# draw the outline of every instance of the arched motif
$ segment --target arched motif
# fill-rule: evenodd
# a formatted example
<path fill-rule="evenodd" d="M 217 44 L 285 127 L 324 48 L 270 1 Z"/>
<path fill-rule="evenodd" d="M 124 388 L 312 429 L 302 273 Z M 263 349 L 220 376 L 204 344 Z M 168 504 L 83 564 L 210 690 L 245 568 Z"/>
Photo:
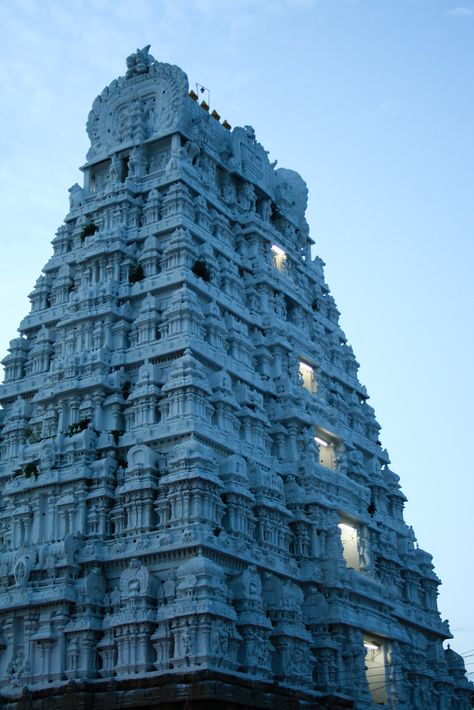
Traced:
<path fill-rule="evenodd" d="M 177 129 L 181 117 L 185 112 L 185 103 L 188 92 L 188 80 L 186 74 L 178 67 L 168 64 L 153 62 L 146 73 L 134 74 L 128 78 L 122 77 L 112 82 L 95 100 L 88 118 L 86 128 L 92 145 L 87 156 L 89 161 L 96 161 L 124 148 L 141 143 L 145 140 L 166 135 Z"/>

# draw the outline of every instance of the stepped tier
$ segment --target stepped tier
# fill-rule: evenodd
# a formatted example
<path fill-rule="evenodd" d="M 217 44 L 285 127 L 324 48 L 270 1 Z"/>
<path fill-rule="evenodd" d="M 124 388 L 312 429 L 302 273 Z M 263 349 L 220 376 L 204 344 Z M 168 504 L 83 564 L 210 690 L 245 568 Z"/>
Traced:
<path fill-rule="evenodd" d="M 461 658 L 441 645 L 451 634 L 437 611 L 437 584 L 431 556 L 415 546 L 414 532 L 403 521 L 404 496 L 379 439 L 379 426 L 357 375 L 358 365 L 338 322 L 338 310 L 326 284 L 320 257 L 313 258 L 305 213 L 308 189 L 298 173 L 271 165 L 251 126 L 233 129 L 189 91 L 187 77 L 179 68 L 154 61 L 146 48 L 127 58 L 127 75 L 112 82 L 94 102 L 86 126 L 92 144 L 83 167 L 84 185 L 70 188 L 70 210 L 52 243 L 54 251 L 30 295 L 31 307 L 3 362 L 0 486 L 0 690 L 5 708 L 46 707 L 164 707 L 365 708 L 379 704 L 400 710 L 469 708 L 471 693 Z"/>

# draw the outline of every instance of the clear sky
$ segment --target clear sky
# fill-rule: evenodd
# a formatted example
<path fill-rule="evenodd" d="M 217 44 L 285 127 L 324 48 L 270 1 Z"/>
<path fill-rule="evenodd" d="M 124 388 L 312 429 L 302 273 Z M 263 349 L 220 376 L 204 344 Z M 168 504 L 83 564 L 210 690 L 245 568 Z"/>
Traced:
<path fill-rule="evenodd" d="M 409 499 L 405 520 L 414 527 L 420 546 L 432 553 L 442 584 L 439 601 L 442 617 L 450 619 L 455 649 L 462 653 L 474 649 L 473 566 L 474 442 L 471 406 L 474 401 L 472 361 L 474 167 L 474 0 L 133 0 L 0 0 L 0 193 L 1 215 L 0 258 L 0 352 L 4 355 L 21 319 L 29 310 L 27 296 L 51 252 L 50 242 L 68 210 L 67 188 L 82 179 L 77 167 L 84 163 L 88 144 L 84 125 L 94 97 L 113 79 L 125 71 L 125 56 L 149 43 L 156 59 L 181 65 L 191 80 L 210 88 L 211 106 L 233 125 L 251 124 L 273 161 L 301 172 L 309 187 L 308 218 L 318 254 L 327 262 L 326 276 L 341 313 L 341 323 L 361 365 L 360 378 L 368 388 L 394 468 Z"/>

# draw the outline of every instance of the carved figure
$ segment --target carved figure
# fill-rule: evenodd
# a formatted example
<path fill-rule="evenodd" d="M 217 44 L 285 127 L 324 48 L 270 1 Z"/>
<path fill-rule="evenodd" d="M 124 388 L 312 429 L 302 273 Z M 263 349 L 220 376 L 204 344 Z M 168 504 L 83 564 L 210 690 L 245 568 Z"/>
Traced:
<path fill-rule="evenodd" d="M 195 651 L 195 636 L 193 630 L 190 628 L 188 620 L 185 623 L 185 628 L 182 637 L 182 642 L 183 656 L 188 659 L 190 656 L 194 655 Z"/>
<path fill-rule="evenodd" d="M 26 675 L 30 668 L 29 662 L 25 658 L 24 649 L 20 646 L 17 650 L 16 654 L 7 667 L 7 674 L 13 687 L 16 687 L 20 685 L 22 676 Z"/>
<path fill-rule="evenodd" d="M 149 69 L 149 67 L 154 61 L 154 57 L 149 53 L 150 45 L 148 45 L 142 49 L 137 49 L 136 53 L 129 55 L 126 60 L 127 69 L 126 78 L 130 78 L 138 74 L 146 73 Z"/>
<path fill-rule="evenodd" d="M 121 170 L 121 162 L 117 154 L 113 154 L 111 158 L 109 169 L 109 182 L 111 186 L 115 186 L 120 180 Z"/>

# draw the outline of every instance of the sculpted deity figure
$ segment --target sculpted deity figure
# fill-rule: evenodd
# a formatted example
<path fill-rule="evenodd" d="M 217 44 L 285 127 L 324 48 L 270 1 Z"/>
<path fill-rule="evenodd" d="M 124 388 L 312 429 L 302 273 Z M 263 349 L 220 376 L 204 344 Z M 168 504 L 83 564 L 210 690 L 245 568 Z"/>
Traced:
<path fill-rule="evenodd" d="M 270 220 L 272 210 L 271 205 L 271 199 L 267 199 L 263 200 L 261 204 L 261 216 L 263 221 L 265 222 L 269 222 Z"/>
<path fill-rule="evenodd" d="M 23 647 L 20 646 L 17 651 L 16 655 L 9 664 L 7 668 L 7 674 L 10 679 L 12 686 L 16 686 L 20 685 L 21 677 L 27 673 L 29 669 L 29 664 L 28 660 L 25 660 Z"/>
<path fill-rule="evenodd" d="M 235 204 L 236 198 L 236 192 L 234 183 L 229 173 L 225 173 L 221 190 L 222 198 L 231 205 Z"/>
<path fill-rule="evenodd" d="M 271 645 L 267 640 L 263 632 L 250 626 L 246 630 L 245 635 L 247 646 L 247 659 L 254 669 L 254 671 L 264 669 L 268 664 L 269 660 L 268 656 Z"/>
<path fill-rule="evenodd" d="M 113 186 L 120 182 L 121 164 L 120 159 L 117 154 L 112 155 L 112 156 L 109 168 L 109 182 L 111 186 Z"/>
<path fill-rule="evenodd" d="M 146 128 L 147 118 L 140 100 L 137 100 L 133 102 L 130 112 L 130 129 L 132 138 L 139 142 L 146 138 Z"/>
<path fill-rule="evenodd" d="M 40 468 L 46 470 L 54 468 L 56 460 L 55 447 L 54 442 L 47 441 L 41 445 L 40 454 Z"/>
<path fill-rule="evenodd" d="M 20 561 L 17 565 L 15 569 L 15 576 L 16 582 L 19 587 L 23 586 L 25 581 L 26 575 L 26 569 L 25 565 L 23 561 Z"/>
<path fill-rule="evenodd" d="M 291 675 L 305 675 L 305 667 L 308 661 L 308 654 L 302 646 L 298 645 L 293 648 L 291 652 L 287 654 L 286 672 Z"/>
<path fill-rule="evenodd" d="M 219 623 L 214 626 L 214 628 L 211 639 L 212 648 L 210 652 L 221 658 L 227 656 L 229 648 L 228 649 L 229 633 L 226 627 L 223 623 Z"/>
<path fill-rule="evenodd" d="M 129 161 L 129 173 L 130 177 L 140 177 L 144 175 L 145 171 L 145 158 L 143 154 L 143 150 L 139 146 L 135 146 L 132 150 L 130 154 Z"/>
<path fill-rule="evenodd" d="M 244 591 L 246 598 L 261 599 L 262 587 L 261 580 L 256 568 L 254 566 L 250 566 L 243 574 L 242 579 L 243 583 Z"/>
<path fill-rule="evenodd" d="M 178 153 L 180 159 L 191 164 L 194 164 L 196 159 L 200 152 L 199 144 L 189 139 L 183 146 L 179 148 Z"/>
<path fill-rule="evenodd" d="M 14 570 L 15 583 L 19 588 L 23 589 L 27 586 L 31 571 L 33 563 L 28 554 L 24 555 L 26 556 L 21 556 L 16 563 Z"/>
<path fill-rule="evenodd" d="M 241 205 L 243 209 L 247 212 L 255 212 L 256 206 L 256 198 L 255 189 L 251 183 L 245 182 L 240 194 L 239 199 Z"/>
<path fill-rule="evenodd" d="M 275 312 L 277 316 L 283 319 L 286 319 L 287 313 L 286 303 L 285 298 L 282 293 L 277 293 L 274 300 L 275 306 Z"/>
<path fill-rule="evenodd" d="M 189 625 L 189 621 L 186 621 L 185 629 L 182 638 L 182 648 L 184 657 L 188 657 L 194 654 L 195 642 L 194 638 L 194 634 Z"/>

